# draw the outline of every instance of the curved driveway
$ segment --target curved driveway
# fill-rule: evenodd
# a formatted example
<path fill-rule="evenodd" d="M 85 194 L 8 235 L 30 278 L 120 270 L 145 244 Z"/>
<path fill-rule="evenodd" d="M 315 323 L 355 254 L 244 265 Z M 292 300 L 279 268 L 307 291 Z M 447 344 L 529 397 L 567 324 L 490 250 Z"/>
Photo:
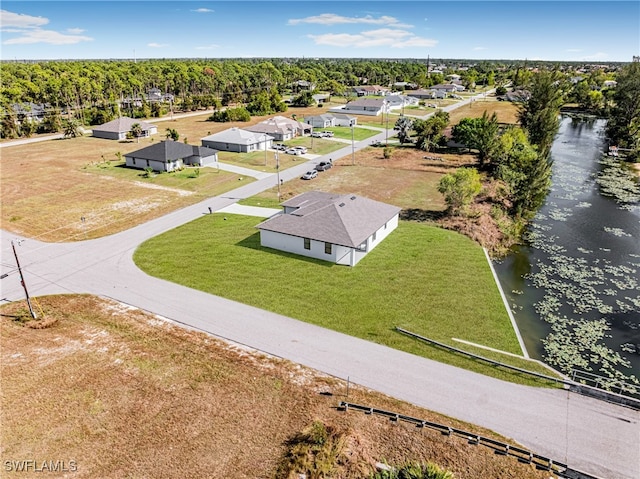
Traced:
<path fill-rule="evenodd" d="M 218 210 L 275 185 L 275 176 L 262 179 L 223 195 L 177 211 L 124 232 L 107 237 L 78 243 L 49 244 L 28 239 L 21 242 L 17 249 L 31 296 L 65 293 L 88 293 L 112 298 L 162 316 L 176 322 L 333 375 L 428 409 L 491 429 L 515 440 L 536 452 L 598 477 L 632 479 L 640 478 L 640 414 L 636 411 L 563 391 L 528 387 L 505 382 L 399 351 L 148 276 L 136 267 L 132 259 L 135 248 L 143 241 L 206 214 L 209 207 Z M 16 237 L 1 230 L 2 272 L 10 275 L 1 281 L 3 301 L 13 301 L 25 298 L 16 273 L 10 241 Z M 298 176 L 309 168 L 309 161 L 280 173 L 284 181 Z M 350 146 L 330 155 L 336 158 L 351 155 Z M 384 140 L 384 131 L 371 140 Z M 358 149 L 367 146 L 369 140 L 357 145 Z"/>

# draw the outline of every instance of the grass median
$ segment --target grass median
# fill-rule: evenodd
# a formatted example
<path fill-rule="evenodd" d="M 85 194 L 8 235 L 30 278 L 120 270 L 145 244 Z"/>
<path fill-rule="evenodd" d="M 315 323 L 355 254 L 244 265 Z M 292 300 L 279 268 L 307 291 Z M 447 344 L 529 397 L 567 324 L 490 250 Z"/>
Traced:
<path fill-rule="evenodd" d="M 453 337 L 516 354 L 520 353 L 518 342 L 481 248 L 467 238 L 456 233 L 412 222 L 401 222 L 397 230 L 355 267 L 351 268 L 261 247 L 256 226 L 261 220 L 253 217 L 213 214 L 199 219 L 145 242 L 135 253 L 134 260 L 146 273 L 190 287 L 381 344 L 493 376 L 522 383 L 537 383 L 527 378 L 422 344 L 395 331 L 396 325 L 435 340 L 454 345 Z M 541 372 L 535 364 L 504 355 L 503 360 L 510 364 Z"/>

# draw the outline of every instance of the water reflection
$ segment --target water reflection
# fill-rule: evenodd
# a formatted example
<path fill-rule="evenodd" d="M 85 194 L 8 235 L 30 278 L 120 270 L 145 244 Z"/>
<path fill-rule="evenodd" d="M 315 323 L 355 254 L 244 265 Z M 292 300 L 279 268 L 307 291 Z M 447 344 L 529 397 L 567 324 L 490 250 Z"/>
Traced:
<path fill-rule="evenodd" d="M 527 245 L 518 247 L 505 259 L 496 264 L 496 269 L 509 300 L 529 354 L 567 372 L 574 367 L 635 382 L 640 372 L 640 186 L 636 178 L 616 161 L 602 155 L 604 120 L 581 121 L 564 117 L 551 153 L 554 161 L 552 188 L 546 202 L 532 223 L 526 235 Z"/>

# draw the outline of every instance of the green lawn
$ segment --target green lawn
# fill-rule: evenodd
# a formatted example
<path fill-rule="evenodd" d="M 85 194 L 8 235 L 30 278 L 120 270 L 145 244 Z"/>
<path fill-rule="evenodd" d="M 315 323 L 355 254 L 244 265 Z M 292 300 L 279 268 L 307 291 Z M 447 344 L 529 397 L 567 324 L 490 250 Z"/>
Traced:
<path fill-rule="evenodd" d="M 134 261 L 147 273 L 197 289 L 399 349 L 502 378 L 524 382 L 529 380 L 417 342 L 394 331 L 394 327 L 398 326 L 439 341 L 458 346 L 451 338 L 455 337 L 513 353 L 520 353 L 518 343 L 482 250 L 469 239 L 456 233 L 411 222 L 401 222 L 397 230 L 355 267 L 351 268 L 261 247 L 255 226 L 261 219 L 243 216 L 214 214 L 206 216 L 147 241 L 135 252 Z M 533 364 L 503 355 L 491 355 L 508 363 L 534 370 Z"/>
<path fill-rule="evenodd" d="M 213 196 L 221 194 L 239 186 L 237 181 L 239 177 L 237 174 L 221 171 L 214 167 L 186 167 L 181 170 L 169 173 L 165 172 L 157 172 L 147 175 L 145 171 L 134 168 L 126 167 L 124 161 L 105 161 L 100 163 L 85 166 L 82 170 L 89 173 L 109 176 L 120 179 L 139 182 L 160 187 L 173 188 L 193 192 L 203 196 Z M 251 178 L 244 179 L 245 183 L 255 181 Z"/>

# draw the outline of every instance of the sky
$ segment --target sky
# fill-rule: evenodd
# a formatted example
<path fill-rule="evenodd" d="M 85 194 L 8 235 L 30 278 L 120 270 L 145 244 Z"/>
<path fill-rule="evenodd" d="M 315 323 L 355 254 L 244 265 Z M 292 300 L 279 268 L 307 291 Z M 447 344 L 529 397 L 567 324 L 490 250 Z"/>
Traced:
<path fill-rule="evenodd" d="M 130 1 L 118 0 L 52 1 L 3 1 L 0 5 L 0 59 L 5 60 L 191 58 L 303 57 L 308 58 L 374 58 L 491 59 L 600 62 L 613 61 L 630 62 L 633 55 L 640 55 L 640 5 L 639 1 L 467 1 L 392 1 L 388 0 L 296 1 L 193 1 L 159 0 Z"/>

